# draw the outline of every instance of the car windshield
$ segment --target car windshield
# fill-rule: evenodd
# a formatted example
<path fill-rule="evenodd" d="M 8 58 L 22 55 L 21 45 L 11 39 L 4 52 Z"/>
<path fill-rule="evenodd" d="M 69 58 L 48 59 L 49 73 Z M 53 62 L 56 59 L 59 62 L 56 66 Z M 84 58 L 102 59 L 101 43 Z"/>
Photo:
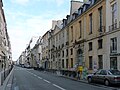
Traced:
<path fill-rule="evenodd" d="M 114 75 L 120 75 L 120 71 L 118 70 L 110 70 L 110 72 Z"/>

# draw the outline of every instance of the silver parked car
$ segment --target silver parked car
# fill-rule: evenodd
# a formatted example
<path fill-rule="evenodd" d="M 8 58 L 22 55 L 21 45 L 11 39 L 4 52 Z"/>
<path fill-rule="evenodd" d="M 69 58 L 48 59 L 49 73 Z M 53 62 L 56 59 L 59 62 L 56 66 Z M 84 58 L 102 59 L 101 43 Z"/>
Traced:
<path fill-rule="evenodd" d="M 118 70 L 99 70 L 93 74 L 89 74 L 87 77 L 88 83 L 94 82 L 98 82 L 103 83 L 108 86 L 108 85 L 113 84 L 119 84 L 120 86 L 120 71 Z"/>

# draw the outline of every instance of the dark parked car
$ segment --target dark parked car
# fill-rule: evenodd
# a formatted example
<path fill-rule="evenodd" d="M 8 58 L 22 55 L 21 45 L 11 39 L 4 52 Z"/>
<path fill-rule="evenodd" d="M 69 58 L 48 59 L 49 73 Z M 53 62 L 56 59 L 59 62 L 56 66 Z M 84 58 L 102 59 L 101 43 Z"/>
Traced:
<path fill-rule="evenodd" d="M 103 83 L 108 86 L 108 85 L 113 84 L 119 84 L 120 86 L 120 71 L 118 70 L 99 70 L 93 74 L 89 74 L 87 77 L 88 83 L 94 82 L 98 82 Z"/>

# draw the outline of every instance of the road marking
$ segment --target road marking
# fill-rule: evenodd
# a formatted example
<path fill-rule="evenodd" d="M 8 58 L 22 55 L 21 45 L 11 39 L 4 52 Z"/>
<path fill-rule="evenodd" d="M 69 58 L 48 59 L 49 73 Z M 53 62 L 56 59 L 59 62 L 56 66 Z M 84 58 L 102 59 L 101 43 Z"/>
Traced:
<path fill-rule="evenodd" d="M 7 84 L 7 87 L 11 87 L 13 85 L 11 84 Z"/>
<path fill-rule="evenodd" d="M 36 78 L 38 76 L 34 74 L 33 74 Z"/>
<path fill-rule="evenodd" d="M 44 79 L 43 78 L 38 76 L 35 74 L 28 71 L 27 72 L 29 73 L 40 79 Z"/>
<path fill-rule="evenodd" d="M 30 73 L 33 75 L 34 75 L 34 73 Z"/>
<path fill-rule="evenodd" d="M 51 83 L 51 82 L 45 79 L 43 79 L 45 82 L 50 83 Z"/>
<path fill-rule="evenodd" d="M 20 69 L 13 69 L 16 70 L 26 70 L 22 68 L 18 68 Z"/>
<path fill-rule="evenodd" d="M 42 78 L 38 76 L 39 79 L 43 79 Z"/>
<path fill-rule="evenodd" d="M 37 75 L 28 71 L 29 73 L 36 77 L 40 79 L 44 79 L 42 80 L 50 84 L 51 82 L 47 80 L 42 78 L 43 77 L 40 77 Z M 62 90 L 67 90 L 55 84 L 51 84 L 54 86 Z"/>
<path fill-rule="evenodd" d="M 29 73 L 33 75 L 34 75 L 34 74 L 28 71 L 27 72 Z"/>
<path fill-rule="evenodd" d="M 13 88 L 15 89 L 13 90 L 19 90 L 19 87 L 17 86 Z"/>
<path fill-rule="evenodd" d="M 67 90 L 55 84 L 52 85 L 62 90 Z"/>

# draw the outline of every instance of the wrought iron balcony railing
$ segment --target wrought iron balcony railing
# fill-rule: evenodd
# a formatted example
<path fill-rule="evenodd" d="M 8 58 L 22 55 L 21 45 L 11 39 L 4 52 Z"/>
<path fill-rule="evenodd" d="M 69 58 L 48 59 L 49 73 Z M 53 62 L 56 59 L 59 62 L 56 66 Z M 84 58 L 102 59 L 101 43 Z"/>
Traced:
<path fill-rule="evenodd" d="M 117 29 L 117 23 L 115 23 L 109 26 L 109 31 L 112 31 Z M 120 24 L 120 22 L 118 23 Z M 118 26 L 120 27 L 120 25 Z"/>
<path fill-rule="evenodd" d="M 98 31 L 101 33 L 105 32 L 105 26 L 100 26 L 102 27 L 99 27 Z"/>

